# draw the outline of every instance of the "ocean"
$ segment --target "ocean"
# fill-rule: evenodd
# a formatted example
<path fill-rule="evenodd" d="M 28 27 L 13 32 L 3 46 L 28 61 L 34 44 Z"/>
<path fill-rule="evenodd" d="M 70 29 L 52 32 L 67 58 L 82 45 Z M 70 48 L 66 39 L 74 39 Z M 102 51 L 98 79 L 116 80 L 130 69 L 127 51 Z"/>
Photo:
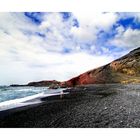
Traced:
<path fill-rule="evenodd" d="M 56 95 L 61 94 L 61 93 L 64 89 L 60 88 L 62 89 L 50 89 L 47 87 L 34 87 L 26 86 L 16 87 L 4 86 L 0 86 L 0 111 L 6 110 L 19 107 L 28 105 L 33 104 L 41 103 L 41 101 L 40 99 L 44 97 Z"/>

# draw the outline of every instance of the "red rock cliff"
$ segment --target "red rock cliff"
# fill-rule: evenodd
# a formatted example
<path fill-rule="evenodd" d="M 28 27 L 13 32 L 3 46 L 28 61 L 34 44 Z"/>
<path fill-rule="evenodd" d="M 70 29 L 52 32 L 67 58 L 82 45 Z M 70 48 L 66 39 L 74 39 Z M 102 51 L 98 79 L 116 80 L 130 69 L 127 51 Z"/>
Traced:
<path fill-rule="evenodd" d="M 64 87 L 70 87 L 78 85 L 93 84 L 113 83 L 140 83 L 140 48 L 137 48 L 126 55 L 104 66 L 88 71 L 82 74 L 67 81 L 61 83 L 61 86 Z"/>

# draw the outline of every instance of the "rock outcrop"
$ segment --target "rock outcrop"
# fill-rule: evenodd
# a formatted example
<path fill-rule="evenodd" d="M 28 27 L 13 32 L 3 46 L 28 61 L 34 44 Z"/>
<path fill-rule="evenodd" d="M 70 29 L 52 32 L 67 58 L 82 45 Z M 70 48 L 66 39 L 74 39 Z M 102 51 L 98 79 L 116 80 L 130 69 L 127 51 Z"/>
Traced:
<path fill-rule="evenodd" d="M 44 86 L 51 86 L 52 88 L 60 85 L 60 82 L 59 82 L 55 80 L 46 81 L 45 79 L 45 81 L 31 82 L 26 85 L 29 86 L 37 86 L 35 87 Z"/>
<path fill-rule="evenodd" d="M 97 84 L 114 83 L 140 83 L 140 48 L 137 48 L 126 55 L 104 66 L 88 71 L 82 74 L 67 81 L 61 83 L 61 87 L 72 87 L 78 85 L 93 84 Z"/>

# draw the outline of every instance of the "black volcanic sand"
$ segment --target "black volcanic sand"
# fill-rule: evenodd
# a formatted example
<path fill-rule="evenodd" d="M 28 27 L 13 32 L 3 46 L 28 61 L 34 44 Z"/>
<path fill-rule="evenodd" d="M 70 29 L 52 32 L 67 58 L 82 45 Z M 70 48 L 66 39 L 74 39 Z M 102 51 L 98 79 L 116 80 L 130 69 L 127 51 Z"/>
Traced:
<path fill-rule="evenodd" d="M 11 112 L 3 118 L 1 115 L 0 122 L 0 127 L 21 128 L 25 127 L 30 128 L 57 128 L 55 127 L 64 128 L 69 128 L 67 127 L 73 128 L 77 127 L 81 128 L 81 127 L 101 128 L 112 127 L 110 128 L 118 127 L 116 128 L 129 127 L 140 127 L 140 85 L 131 85 L 109 84 L 107 85 L 99 85 L 79 87 L 67 90 L 70 94 L 62 96 L 58 96 L 47 98 L 42 99 L 44 102 L 40 105 L 29 107 L 23 110 L 19 109 L 18 111 Z"/>

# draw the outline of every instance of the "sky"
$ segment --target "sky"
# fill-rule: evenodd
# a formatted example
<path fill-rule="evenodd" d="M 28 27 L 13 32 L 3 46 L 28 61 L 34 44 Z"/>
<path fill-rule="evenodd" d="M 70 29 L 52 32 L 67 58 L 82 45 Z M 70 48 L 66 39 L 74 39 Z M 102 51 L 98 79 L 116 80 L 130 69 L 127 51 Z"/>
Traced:
<path fill-rule="evenodd" d="M 19 84 L 25 84 L 31 81 L 52 80 L 65 81 L 86 71 L 106 64 L 124 55 L 130 51 L 140 46 L 140 13 L 111 13 L 105 12 L 101 13 L 77 12 L 66 12 L 52 13 L 48 12 L 44 13 L 38 12 L 26 12 L 24 13 L 20 12 L 14 13 L 0 13 L 0 85 Z"/>

